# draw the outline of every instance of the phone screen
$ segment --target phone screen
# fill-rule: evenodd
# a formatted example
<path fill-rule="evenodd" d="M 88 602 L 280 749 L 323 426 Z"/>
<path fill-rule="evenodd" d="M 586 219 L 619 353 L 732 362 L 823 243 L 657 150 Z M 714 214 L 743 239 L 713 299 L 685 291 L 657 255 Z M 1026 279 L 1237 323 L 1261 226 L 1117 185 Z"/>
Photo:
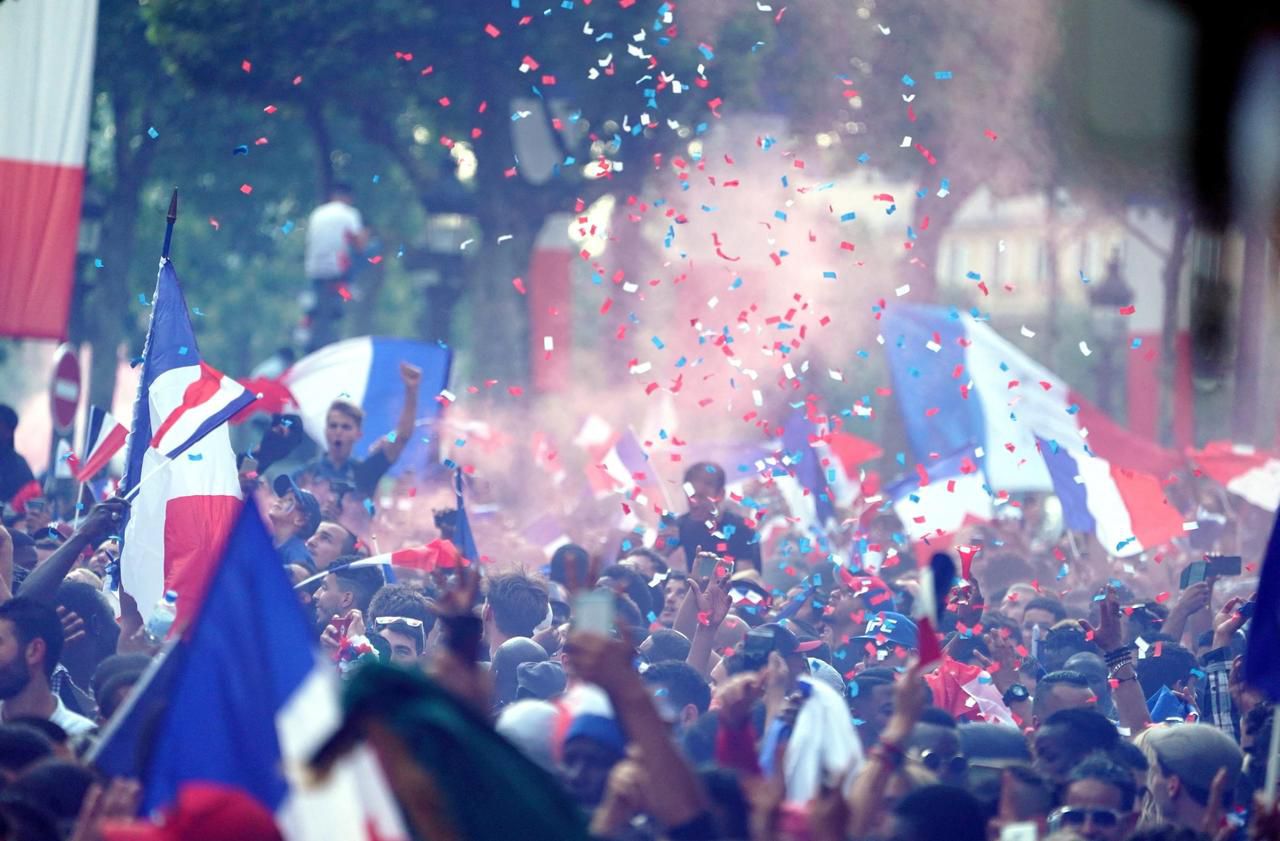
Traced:
<path fill-rule="evenodd" d="M 1242 556 L 1213 556 L 1207 559 L 1209 567 L 1208 575 L 1216 577 L 1221 576 L 1240 576 L 1242 569 Z"/>
<path fill-rule="evenodd" d="M 1000 831 L 999 841 L 1037 841 L 1038 835 L 1038 825 L 1032 821 L 1026 822 L 1016 822 L 1005 824 Z"/>
<path fill-rule="evenodd" d="M 694 577 L 700 580 L 709 580 L 714 576 L 715 570 L 720 560 L 718 556 L 712 553 L 706 552 L 698 554 L 695 559 Z"/>
<path fill-rule="evenodd" d="M 614 627 L 614 597 L 611 592 L 597 590 L 583 593 L 575 598 L 573 608 L 573 624 L 576 629 L 606 636 L 610 635 Z"/>

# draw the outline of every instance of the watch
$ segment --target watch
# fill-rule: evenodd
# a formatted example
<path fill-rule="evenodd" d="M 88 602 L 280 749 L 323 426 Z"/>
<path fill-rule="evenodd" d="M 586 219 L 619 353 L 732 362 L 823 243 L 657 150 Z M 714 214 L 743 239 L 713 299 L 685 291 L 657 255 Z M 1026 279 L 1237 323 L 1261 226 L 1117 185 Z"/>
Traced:
<path fill-rule="evenodd" d="M 1016 683 L 1003 693 L 1002 700 L 1006 706 L 1010 706 L 1015 703 L 1027 701 L 1030 697 L 1030 693 L 1026 687 L 1020 683 Z"/>

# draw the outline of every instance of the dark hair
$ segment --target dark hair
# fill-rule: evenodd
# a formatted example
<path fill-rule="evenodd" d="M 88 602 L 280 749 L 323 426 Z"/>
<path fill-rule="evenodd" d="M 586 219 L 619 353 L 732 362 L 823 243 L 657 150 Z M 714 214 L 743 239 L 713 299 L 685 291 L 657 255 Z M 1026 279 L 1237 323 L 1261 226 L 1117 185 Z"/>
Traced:
<path fill-rule="evenodd" d="M 647 656 L 649 662 L 654 663 L 671 660 L 684 661 L 688 656 L 691 646 L 691 642 L 683 633 L 670 629 L 663 628 L 653 632 L 648 639 L 650 646 Z"/>
<path fill-rule="evenodd" d="M 640 675 L 645 683 L 665 687 L 671 700 L 676 707 L 681 709 L 688 704 L 694 705 L 700 715 L 706 712 L 710 706 L 711 692 L 708 683 L 698 674 L 697 670 L 685 662 L 672 660 L 653 663 Z"/>
<path fill-rule="evenodd" d="M 106 682 L 119 673 L 136 671 L 144 672 L 151 663 L 151 658 L 144 654 L 115 654 L 103 659 L 98 665 L 90 681 L 90 688 L 95 698 L 99 697 Z"/>
<path fill-rule="evenodd" d="M 379 567 L 353 567 L 331 568 L 331 572 L 342 588 L 353 595 L 353 607 L 363 613 L 367 613 L 372 596 L 384 585 L 383 573 Z"/>
<path fill-rule="evenodd" d="M 38 637 L 45 642 L 44 669 L 46 678 L 50 677 L 60 658 L 63 645 L 63 633 L 61 623 L 54 608 L 26 597 L 18 596 L 0 606 L 0 619 L 8 620 L 14 624 L 16 635 L 23 649 Z"/>
<path fill-rule="evenodd" d="M 550 579 L 571 589 L 579 589 L 589 587 L 594 583 L 588 580 L 590 560 L 587 550 L 578 545 L 570 543 L 559 546 L 554 552 L 550 560 Z"/>
<path fill-rule="evenodd" d="M 696 476 L 707 475 L 713 480 L 718 491 L 723 492 L 726 486 L 726 475 L 724 469 L 718 465 L 710 462 L 699 462 L 690 466 L 686 471 L 682 480 L 686 483 L 691 483 Z"/>
<path fill-rule="evenodd" d="M 938 726 L 954 730 L 958 727 L 956 718 L 952 716 L 942 709 L 935 706 L 927 706 L 923 708 L 919 717 L 919 722 Z"/>
<path fill-rule="evenodd" d="M 1136 661 L 1136 673 L 1145 698 L 1155 695 L 1163 687 L 1173 688 L 1176 683 L 1187 680 L 1198 662 L 1194 654 L 1183 646 L 1173 642 L 1160 642 L 1158 657 L 1154 646 L 1146 651 L 1146 656 Z"/>
<path fill-rule="evenodd" d="M 637 547 L 629 550 L 622 556 L 622 560 L 637 557 L 644 557 L 653 565 L 657 574 L 667 574 L 669 571 L 669 566 L 662 557 L 652 550 L 644 547 Z"/>
<path fill-rule="evenodd" d="M 1067 686 L 1085 689 L 1092 691 L 1086 676 L 1079 672 L 1060 669 L 1047 674 L 1037 682 L 1036 691 L 1032 699 L 1032 706 L 1033 714 L 1039 716 L 1044 709 L 1044 705 L 1057 686 Z"/>
<path fill-rule="evenodd" d="M 1086 780 L 1097 780 L 1118 790 L 1121 797 L 1121 808 L 1126 812 L 1132 811 L 1136 798 L 1136 786 L 1131 772 L 1115 763 L 1104 754 L 1089 755 L 1072 769 L 1068 777 L 1068 786 L 1074 782 Z"/>
<path fill-rule="evenodd" d="M 103 721 L 110 720 L 117 710 L 116 696 L 120 690 L 126 687 L 130 689 L 140 681 L 144 672 L 140 669 L 130 669 L 116 672 L 102 682 L 99 693 L 95 694 L 95 699 L 100 717 Z"/>
<path fill-rule="evenodd" d="M 911 841 L 985 841 L 987 821 L 977 800 L 964 789 L 947 785 L 926 785 L 905 795 L 893 808 L 893 815 L 909 829 Z"/>
<path fill-rule="evenodd" d="M 1003 637 L 1007 636 L 1000 631 L 1008 630 L 1007 638 L 1016 644 L 1023 644 L 1022 627 L 1011 618 L 1000 613 L 988 612 L 982 615 L 980 622 L 983 630 L 998 634 Z"/>
<path fill-rule="evenodd" d="M 10 405 L 0 403 L 0 423 L 7 426 L 12 430 L 16 429 L 19 421 L 19 417 L 16 411 Z"/>
<path fill-rule="evenodd" d="M 652 602 L 652 592 L 643 578 L 634 570 L 620 564 L 613 564 L 600 571 L 597 581 L 602 578 L 609 578 L 621 581 L 625 584 L 626 593 L 639 610 L 641 615 L 642 624 L 646 625 L 655 618 L 648 615 L 655 612 Z"/>
<path fill-rule="evenodd" d="M 334 520 L 326 520 L 322 519 L 315 529 L 318 530 L 319 526 L 327 523 L 339 526 L 342 530 L 344 534 L 343 542 L 338 556 L 343 556 L 358 555 L 359 538 L 352 531 L 342 524 Z"/>
<path fill-rule="evenodd" d="M 1204 835 L 1189 827 L 1168 823 L 1163 823 L 1138 829 L 1127 837 L 1127 841 L 1202 841 Z"/>
<path fill-rule="evenodd" d="M 61 726 L 48 719 L 35 716 L 23 716 L 12 719 L 10 723 L 27 726 L 40 732 L 55 745 L 63 745 L 67 743 L 70 735 Z"/>
<path fill-rule="evenodd" d="M 1043 610 L 1049 612 L 1054 618 L 1054 623 L 1059 622 L 1067 618 L 1068 614 L 1063 604 L 1056 599 L 1044 596 L 1040 596 L 1030 600 L 1025 604 L 1023 612 L 1033 609 Z"/>
<path fill-rule="evenodd" d="M 61 824 L 77 819 L 86 793 L 95 780 L 95 775 L 90 769 L 75 762 L 53 758 L 40 761 L 23 772 L 21 776 L 6 787 L 6 793 L 17 796 L 42 808 Z"/>
<path fill-rule="evenodd" d="M 345 195 L 351 197 L 354 193 L 354 189 L 350 183 L 342 181 L 334 181 L 331 185 L 329 192 L 331 196 Z"/>
<path fill-rule="evenodd" d="M 1047 632 L 1040 646 L 1040 662 L 1045 669 L 1051 672 L 1061 670 L 1067 659 L 1078 652 L 1095 650 L 1087 640 L 1085 632 L 1076 624 L 1055 626 Z"/>
<path fill-rule="evenodd" d="M 424 638 L 434 625 L 435 616 L 426 597 L 411 586 L 399 583 L 385 584 L 378 590 L 369 601 L 367 621 L 367 628 L 380 617 L 403 617 L 420 620 L 423 624 L 422 631 Z"/>
<path fill-rule="evenodd" d="M 26 724 L 8 724 L 0 724 L 0 770 L 17 773 L 33 763 L 53 754 L 54 746 L 50 739 L 40 731 Z"/>
<path fill-rule="evenodd" d="M 1064 742 L 1075 753 L 1080 756 L 1097 751 L 1109 751 L 1119 742 L 1120 738 L 1116 726 L 1097 710 L 1080 708 L 1070 708 L 1057 711 L 1048 717 L 1042 724 L 1041 730 L 1047 727 L 1061 728 L 1068 732 Z"/>
<path fill-rule="evenodd" d="M 876 674 L 879 669 L 868 669 L 856 675 L 848 684 L 857 685 L 857 693 L 852 697 L 861 697 L 876 686 L 892 686 L 894 681 L 892 676 Z"/>
<path fill-rule="evenodd" d="M 535 628 L 546 619 L 549 604 L 548 589 L 539 581 L 520 571 L 489 577 L 486 599 L 498 629 L 507 636 L 532 637 Z"/>
<path fill-rule="evenodd" d="M 89 584 L 76 581 L 64 581 L 59 585 L 56 595 L 57 605 L 75 613 L 83 620 L 88 644 L 92 646 L 92 666 L 94 670 L 102 660 L 114 655 L 120 631 L 115 619 L 111 605 L 100 590 Z"/>
<path fill-rule="evenodd" d="M 1146 772 L 1149 767 L 1149 763 L 1143 751 L 1135 744 L 1125 739 L 1120 739 L 1107 753 L 1108 757 L 1116 764 L 1135 772 Z"/>

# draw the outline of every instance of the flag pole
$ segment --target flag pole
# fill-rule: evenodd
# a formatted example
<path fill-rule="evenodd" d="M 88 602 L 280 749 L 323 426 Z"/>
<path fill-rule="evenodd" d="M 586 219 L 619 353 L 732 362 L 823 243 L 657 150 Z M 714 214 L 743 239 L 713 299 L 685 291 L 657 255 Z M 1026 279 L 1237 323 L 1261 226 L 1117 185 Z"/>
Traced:
<path fill-rule="evenodd" d="M 178 190 L 176 186 L 173 190 L 167 214 L 167 222 L 161 255 L 163 260 L 168 260 L 169 258 L 172 234 L 177 217 L 178 207 Z"/>

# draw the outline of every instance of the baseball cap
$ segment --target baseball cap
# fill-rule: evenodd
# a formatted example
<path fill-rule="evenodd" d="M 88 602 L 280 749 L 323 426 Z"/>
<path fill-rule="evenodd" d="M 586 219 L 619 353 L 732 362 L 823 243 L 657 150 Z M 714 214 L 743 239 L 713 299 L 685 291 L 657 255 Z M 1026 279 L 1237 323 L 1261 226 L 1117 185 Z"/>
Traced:
<path fill-rule="evenodd" d="M 310 537 L 317 529 L 322 519 L 321 508 L 315 496 L 308 491 L 301 489 L 289 474 L 280 474 L 273 482 L 273 489 L 278 497 L 283 497 L 288 493 L 292 492 L 299 507 L 307 516 L 307 523 L 299 534 L 300 538 L 304 540 Z"/>
<path fill-rule="evenodd" d="M 230 838 L 239 841 L 281 841 L 282 836 L 273 816 L 263 805 L 241 790 L 214 783 L 194 782 L 183 785 L 179 790 L 173 808 L 162 815 L 159 823 L 132 820 L 105 822 L 102 827 L 102 841 L 225 841 Z"/>
<path fill-rule="evenodd" d="M 1146 744 L 1154 750 L 1163 771 L 1168 775 L 1177 775 L 1198 800 L 1207 799 L 1213 780 L 1219 769 L 1225 767 L 1228 774 L 1226 790 L 1233 791 L 1243 762 L 1243 754 L 1233 739 L 1215 727 L 1206 723 L 1160 725 L 1146 730 Z"/>
<path fill-rule="evenodd" d="M 916 624 L 908 617 L 897 612 L 884 611 L 873 615 L 868 622 L 863 634 L 854 639 L 874 642 L 877 646 L 890 645 L 911 649 L 916 648 L 918 643 L 918 632 Z"/>
<path fill-rule="evenodd" d="M 766 623 L 748 632 L 749 637 L 770 637 L 772 642 L 771 649 L 784 658 L 797 653 L 806 653 L 814 650 L 822 646 L 822 641 L 817 639 L 810 639 L 802 640 L 792 628 L 788 627 L 789 623 L 785 620 L 778 623 Z"/>

